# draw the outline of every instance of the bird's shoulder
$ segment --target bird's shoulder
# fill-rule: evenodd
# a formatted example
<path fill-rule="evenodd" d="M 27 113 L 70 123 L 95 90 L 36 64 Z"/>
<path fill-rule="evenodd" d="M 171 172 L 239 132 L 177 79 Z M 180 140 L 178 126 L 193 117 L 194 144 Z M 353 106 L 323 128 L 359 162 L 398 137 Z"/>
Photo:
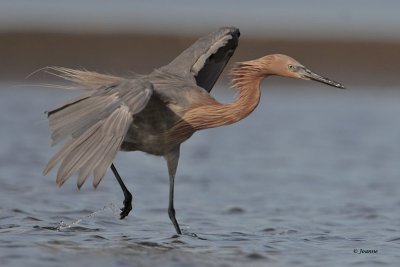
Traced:
<path fill-rule="evenodd" d="M 187 78 L 171 73 L 164 72 L 160 71 L 156 71 L 153 75 L 149 77 L 149 81 L 152 83 L 154 90 L 153 96 L 161 99 L 165 103 L 170 105 L 179 106 L 183 108 L 189 108 L 195 104 L 199 102 L 204 102 L 214 98 L 203 88 L 198 86 L 194 79 Z"/>

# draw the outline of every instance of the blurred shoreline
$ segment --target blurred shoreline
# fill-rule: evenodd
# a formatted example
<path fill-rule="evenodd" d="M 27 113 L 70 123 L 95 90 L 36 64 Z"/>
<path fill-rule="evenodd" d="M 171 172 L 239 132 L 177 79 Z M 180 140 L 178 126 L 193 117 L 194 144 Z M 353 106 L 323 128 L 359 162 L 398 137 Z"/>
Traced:
<path fill-rule="evenodd" d="M 131 72 L 146 73 L 169 62 L 197 39 L 197 37 L 125 33 L 114 34 L 106 33 L 62 33 L 40 32 L 13 32 L 9 33 L 0 33 L 0 78 L 2 82 L 21 81 L 34 71 L 47 66 L 62 66 L 76 68 L 81 68 L 120 75 L 127 75 Z M 246 37 L 246 33 L 242 32 L 239 46 L 230 62 L 249 60 L 271 53 L 282 53 L 290 55 L 317 72 L 339 80 L 347 85 L 387 87 L 395 87 L 399 84 L 398 79 L 398 71 L 400 67 L 400 43 L 385 41 L 370 42 L 354 41 L 338 41 L 273 39 L 269 40 L 251 37 Z M 50 75 L 38 74 L 33 79 L 39 81 L 48 80 Z"/>

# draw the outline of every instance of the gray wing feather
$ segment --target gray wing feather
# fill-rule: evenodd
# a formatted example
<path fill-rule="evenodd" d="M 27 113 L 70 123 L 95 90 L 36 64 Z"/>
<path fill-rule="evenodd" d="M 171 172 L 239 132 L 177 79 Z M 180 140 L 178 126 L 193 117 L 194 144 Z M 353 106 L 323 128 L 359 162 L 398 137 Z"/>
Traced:
<path fill-rule="evenodd" d="M 232 27 L 225 27 L 217 30 L 197 40 L 197 41 L 184 51 L 170 63 L 159 70 L 172 73 L 193 79 L 197 85 L 205 89 L 206 89 L 209 93 L 235 50 L 238 44 L 240 34 L 239 29 Z"/>
<path fill-rule="evenodd" d="M 77 184 L 79 189 L 80 188 L 91 172 L 95 170 L 95 168 L 104 164 L 105 170 L 112 164 L 111 162 L 118 150 L 110 151 L 110 148 L 119 148 L 127 131 L 126 126 L 127 124 L 129 128 L 129 126 L 132 121 L 132 116 L 130 116 L 129 110 L 124 107 L 121 108 L 125 110 L 119 110 L 119 113 L 114 115 L 115 111 L 108 119 L 109 121 L 105 123 L 104 127 L 105 131 L 102 136 L 103 140 L 100 142 L 105 145 L 99 145 L 93 149 L 90 155 L 83 157 L 85 161 L 81 163 L 82 166 L 79 171 L 79 175 Z M 105 173 L 104 171 L 99 178 L 95 176 L 93 184 L 96 188 Z M 111 158 L 107 161 L 103 161 L 104 157 Z M 123 114 L 126 112 L 128 114 Z"/>
<path fill-rule="evenodd" d="M 73 82 L 73 83 L 78 86 L 68 87 L 61 86 L 61 88 L 72 89 L 95 90 L 97 90 L 115 83 L 119 83 L 125 79 L 123 78 L 111 75 L 103 74 L 91 71 L 83 70 L 71 69 L 63 67 L 46 67 L 46 72 L 69 81 Z"/>
<path fill-rule="evenodd" d="M 94 149 L 94 145 L 100 141 L 100 130 L 102 122 L 101 121 L 93 125 L 89 130 L 90 134 L 88 138 L 82 140 L 78 139 L 73 145 L 74 148 L 65 156 L 58 171 L 57 176 L 57 181 L 56 179 L 57 184 L 61 185 L 71 176 L 74 171 L 79 170 L 81 166 L 85 161 L 84 156 L 88 155 L 88 152 Z"/>
<path fill-rule="evenodd" d="M 89 127 L 99 120 L 103 119 L 110 114 L 110 112 L 116 108 L 120 104 L 114 95 L 105 95 L 103 96 L 95 96 L 87 98 L 73 105 L 71 105 L 49 116 L 49 125 L 52 132 L 51 139 L 52 137 L 52 145 L 59 143 L 62 140 L 69 135 L 78 136 Z"/>
<path fill-rule="evenodd" d="M 111 141 L 106 148 L 106 151 L 109 153 L 104 153 L 104 154 L 101 160 L 98 164 L 94 169 L 94 173 L 93 186 L 96 187 L 104 176 L 107 170 L 110 166 L 115 154 L 117 153 L 119 148 L 114 143 L 118 141 L 114 139 L 112 143 Z"/>
<path fill-rule="evenodd" d="M 92 95 L 80 98 L 76 98 L 76 101 L 69 101 L 63 106 L 48 112 L 49 116 L 49 122 L 52 133 L 52 141 L 55 144 L 67 138 L 70 138 L 59 151 L 51 158 L 44 171 L 46 175 L 58 162 L 62 161 L 57 174 L 57 184 L 61 185 L 72 175 L 76 172 L 79 172 L 77 184 L 80 188 L 90 174 L 94 173 L 94 180 L 93 185 L 97 186 L 105 174 L 106 170 L 111 164 L 122 143 L 135 115 L 145 108 L 152 94 L 153 90 L 152 84 L 141 80 L 127 80 L 117 85 L 94 92 Z"/>

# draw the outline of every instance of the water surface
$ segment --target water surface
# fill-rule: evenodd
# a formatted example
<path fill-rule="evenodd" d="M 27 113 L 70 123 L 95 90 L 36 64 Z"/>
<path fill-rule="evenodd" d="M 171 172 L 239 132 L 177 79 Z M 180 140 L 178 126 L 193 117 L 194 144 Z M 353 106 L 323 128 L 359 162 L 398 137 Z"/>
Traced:
<path fill-rule="evenodd" d="M 168 181 L 166 167 L 163 159 L 139 153 L 120 153 L 115 162 L 127 185 L 134 194 L 134 209 L 125 220 L 119 220 L 118 213 L 124 197 L 110 171 L 96 190 L 92 189 L 90 180 L 78 192 L 75 178 L 70 179 L 62 188 L 56 188 L 54 171 L 44 178 L 41 174 L 42 169 L 55 149 L 49 147 L 49 132 L 44 111 L 66 98 L 69 93 L 53 89 L 1 85 L 0 96 L 0 266 L 245 266 L 346 266 L 392 266 L 400 261 L 400 181 L 400 127 L 398 120 L 400 113 L 400 91 L 379 89 L 342 91 L 314 85 L 292 88 L 291 84 L 282 84 L 293 89 L 265 90 L 259 107 L 248 119 L 231 126 L 197 133 L 182 146 L 181 159 L 176 180 L 176 202 L 177 217 L 185 233 L 195 233 L 198 237 L 188 235 L 176 236 L 166 211 L 168 199 Z M 356 254 L 355 250 L 378 250 L 371 254 Z M 230 95 L 219 93 L 217 98 L 229 101 Z"/>

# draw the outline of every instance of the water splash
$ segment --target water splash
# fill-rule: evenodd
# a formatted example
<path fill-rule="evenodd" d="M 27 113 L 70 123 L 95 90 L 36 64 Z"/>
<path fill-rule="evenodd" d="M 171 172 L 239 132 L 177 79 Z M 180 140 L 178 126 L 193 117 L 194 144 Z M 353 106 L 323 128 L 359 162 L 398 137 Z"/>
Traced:
<path fill-rule="evenodd" d="M 110 209 L 115 216 L 119 216 L 119 210 L 114 203 L 109 203 L 102 208 L 87 215 L 81 218 L 79 218 L 70 223 L 67 223 L 62 220 L 59 223 L 57 227 L 54 228 L 58 231 L 61 231 L 69 229 L 78 225 L 83 221 L 85 220 L 94 219 L 98 214 L 103 212 L 107 210 L 108 209 Z"/>

